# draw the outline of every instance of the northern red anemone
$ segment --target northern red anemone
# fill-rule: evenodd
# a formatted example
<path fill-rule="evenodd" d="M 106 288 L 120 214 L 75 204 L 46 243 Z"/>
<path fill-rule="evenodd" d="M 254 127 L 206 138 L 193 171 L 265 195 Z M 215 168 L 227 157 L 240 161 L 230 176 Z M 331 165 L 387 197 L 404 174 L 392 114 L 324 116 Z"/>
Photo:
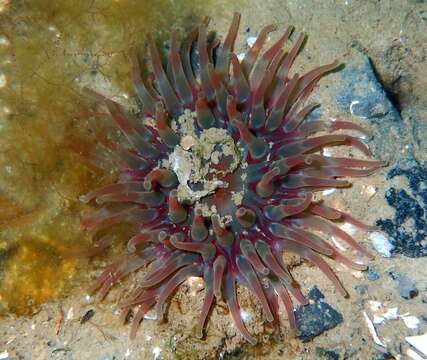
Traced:
<path fill-rule="evenodd" d="M 204 282 L 204 298 L 196 335 L 201 338 L 207 317 L 215 299 L 225 301 L 237 329 L 248 342 L 255 343 L 255 339 L 247 330 L 242 319 L 236 294 L 236 285 L 248 288 L 260 303 L 265 317 L 270 322 L 278 321 L 279 299 L 285 307 L 292 328 L 296 328 L 292 297 L 302 304 L 308 303 L 284 260 L 283 253 L 294 253 L 314 264 L 344 296 L 348 294 L 323 257 L 327 257 L 354 269 L 365 269 L 345 256 L 326 238 L 333 236 L 341 239 L 357 252 L 369 257 L 369 253 L 338 225 L 346 222 L 365 230 L 371 229 L 348 214 L 315 200 L 313 194 L 327 188 L 349 187 L 349 182 L 341 178 L 367 176 L 383 165 L 380 161 L 326 156 L 321 151 L 325 146 L 342 145 L 353 146 L 369 157 L 371 152 L 359 138 L 345 134 L 341 129 L 367 133 L 359 125 L 345 121 L 324 121 L 307 117 L 317 104 L 307 102 L 309 95 L 323 75 L 337 68 L 336 62 L 316 68 L 303 75 L 291 74 L 291 67 L 305 40 L 302 33 L 287 52 L 283 49 L 293 30 L 290 26 L 283 35 L 261 55 L 261 50 L 274 26 L 268 26 L 262 29 L 255 42 L 240 59 L 233 51 L 241 16 L 235 14 L 228 32 L 223 42 L 207 33 L 207 20 L 195 29 L 180 43 L 175 33 L 171 37 L 165 63 L 152 38 L 148 38 L 149 64 L 131 55 L 132 79 L 142 109 L 140 117 L 131 116 L 123 106 L 101 95 L 96 95 L 126 138 L 127 144 L 103 143 L 119 156 L 121 162 L 120 175 L 116 183 L 91 192 L 80 198 L 85 203 L 95 200 L 104 207 L 83 219 L 83 228 L 96 232 L 120 223 L 135 223 L 139 231 L 128 241 L 126 252 L 102 272 L 95 285 L 103 298 L 118 281 L 132 272 L 146 271 L 135 292 L 120 302 L 124 319 L 133 311 L 131 336 L 135 335 L 137 327 L 147 312 L 154 308 L 158 318 L 164 317 L 165 304 L 179 286 L 190 277 L 201 277 Z M 105 235 L 94 245 L 101 248 L 110 242 Z"/>

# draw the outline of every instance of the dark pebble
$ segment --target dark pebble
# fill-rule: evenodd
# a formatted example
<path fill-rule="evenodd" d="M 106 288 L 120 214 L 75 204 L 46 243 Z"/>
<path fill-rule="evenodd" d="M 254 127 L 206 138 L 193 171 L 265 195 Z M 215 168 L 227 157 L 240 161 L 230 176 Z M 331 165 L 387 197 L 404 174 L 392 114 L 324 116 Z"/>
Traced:
<path fill-rule="evenodd" d="M 365 276 L 367 277 L 369 281 L 374 281 L 379 279 L 380 278 L 379 274 L 375 271 L 373 271 L 369 270 L 367 275 Z"/>
<path fill-rule="evenodd" d="M 374 269 L 374 268 L 369 267 L 366 275 L 368 280 L 370 281 L 374 281 L 378 280 L 380 276 L 379 275 Z"/>
<path fill-rule="evenodd" d="M 396 358 L 391 354 L 387 352 L 385 353 L 379 353 L 372 358 L 372 360 L 392 360 Z"/>
<path fill-rule="evenodd" d="M 368 291 L 368 286 L 366 285 L 357 285 L 356 287 L 355 285 L 355 290 L 356 290 L 358 294 L 363 295 L 365 295 Z"/>
<path fill-rule="evenodd" d="M 308 292 L 308 298 L 315 303 L 304 306 L 298 306 L 295 312 L 298 330 L 299 330 L 299 338 L 304 342 L 306 342 L 326 331 L 333 328 L 343 321 L 343 316 L 324 301 L 324 296 L 316 286 Z"/>
<path fill-rule="evenodd" d="M 350 107 L 353 114 L 363 119 L 378 122 L 390 121 L 392 122 L 401 121 L 401 118 L 380 82 L 378 80 L 368 57 L 361 54 L 361 59 L 357 62 L 346 67 L 339 73 L 345 83 L 336 96 L 337 104 L 344 110 L 349 111 Z"/>
<path fill-rule="evenodd" d="M 87 311 L 82 317 L 80 321 L 80 324 L 83 324 L 90 320 L 95 314 L 95 310 L 91 309 Z"/>
<path fill-rule="evenodd" d="M 242 348 L 238 348 L 230 352 L 225 352 L 222 357 L 223 360 L 236 360 L 244 358 L 245 353 L 243 349 Z"/>
<path fill-rule="evenodd" d="M 317 356 L 329 360 L 339 360 L 340 357 L 338 352 L 334 350 L 325 349 L 320 347 L 316 347 L 315 351 Z"/>
<path fill-rule="evenodd" d="M 415 284 L 410 278 L 405 275 L 399 273 L 391 272 L 389 274 L 396 283 L 400 296 L 405 299 L 411 299 L 418 295 L 418 290 Z"/>

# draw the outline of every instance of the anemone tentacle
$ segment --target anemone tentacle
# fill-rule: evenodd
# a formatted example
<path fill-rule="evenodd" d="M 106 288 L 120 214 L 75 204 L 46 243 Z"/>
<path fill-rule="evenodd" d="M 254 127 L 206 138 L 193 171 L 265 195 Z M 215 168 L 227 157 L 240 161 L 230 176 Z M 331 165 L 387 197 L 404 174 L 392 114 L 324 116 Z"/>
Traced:
<path fill-rule="evenodd" d="M 292 65 L 307 37 L 302 33 L 286 53 L 283 48 L 294 30 L 291 26 L 271 47 L 261 53 L 274 26 L 266 26 L 240 62 L 233 50 L 241 15 L 235 14 L 223 44 L 207 34 L 207 18 L 180 43 L 176 33 L 172 33 L 167 67 L 162 62 L 159 50 L 151 37 L 147 40 L 152 72 L 144 78 L 137 56 L 131 55 L 132 81 L 144 115 L 152 120 L 144 123 L 129 116 L 121 105 L 100 95 L 94 96 L 107 110 L 127 141 L 127 145 L 109 145 L 123 161 L 118 182 L 93 191 L 80 198 L 85 203 L 95 201 L 104 207 L 83 219 L 82 227 L 95 233 L 122 222 L 136 223 L 139 231 L 128 241 L 126 254 L 111 265 L 100 275 L 94 286 L 104 297 L 115 284 L 131 272 L 147 269 L 135 292 L 121 302 L 124 317 L 135 308 L 131 330 L 132 338 L 147 311 L 154 308 L 159 318 L 164 315 L 166 301 L 184 281 L 193 276 L 202 277 L 205 285 L 205 295 L 197 328 L 197 336 L 202 337 L 210 309 L 221 297 L 225 300 L 237 330 L 250 343 L 257 342 L 245 326 L 240 314 L 236 286 L 246 286 L 256 297 L 268 322 L 277 321 L 279 301 L 285 307 L 291 327 L 296 328 L 292 297 L 302 304 L 308 303 L 283 258 L 283 252 L 292 252 L 313 263 L 345 297 L 348 293 L 323 257 L 329 258 L 355 269 L 365 268 L 344 255 L 326 236 L 331 235 L 342 239 L 349 247 L 367 257 L 372 255 L 337 225 L 347 222 L 364 230 L 373 229 L 343 212 L 329 207 L 314 198 L 314 193 L 320 190 L 349 186 L 348 177 L 368 176 L 385 164 L 379 161 L 324 156 L 318 151 L 329 145 L 348 145 L 358 149 L 367 157 L 371 156 L 369 149 L 360 139 L 341 132 L 347 130 L 370 134 L 360 126 L 344 120 L 330 121 L 307 121 L 307 117 L 318 104 L 307 102 L 310 93 L 323 76 L 337 68 L 337 62 L 317 67 L 304 75 L 290 74 Z"/>

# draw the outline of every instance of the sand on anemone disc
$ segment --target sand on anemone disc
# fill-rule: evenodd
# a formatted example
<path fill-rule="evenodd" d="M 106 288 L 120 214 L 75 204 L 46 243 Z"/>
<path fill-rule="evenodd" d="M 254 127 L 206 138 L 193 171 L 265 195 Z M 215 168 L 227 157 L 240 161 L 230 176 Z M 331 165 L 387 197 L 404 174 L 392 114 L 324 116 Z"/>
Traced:
<path fill-rule="evenodd" d="M 182 282 L 191 277 L 201 277 L 204 282 L 205 294 L 196 335 L 202 337 L 206 319 L 215 299 L 224 299 L 237 329 L 246 340 L 253 344 L 257 341 L 247 330 L 242 319 L 236 294 L 236 285 L 247 287 L 260 303 L 267 321 L 278 321 L 279 299 L 286 309 L 291 327 L 296 328 L 292 297 L 302 304 L 308 303 L 282 257 L 284 252 L 292 252 L 315 264 L 345 297 L 346 291 L 323 257 L 328 257 L 351 268 L 360 269 L 365 267 L 344 256 L 334 245 L 318 233 L 339 237 L 353 249 L 370 258 L 370 254 L 348 234 L 338 227 L 337 223 L 346 222 L 365 230 L 372 229 L 347 214 L 314 200 L 313 193 L 328 188 L 348 187 L 350 183 L 341 177 L 367 176 L 384 165 L 379 161 L 324 156 L 319 151 L 325 146 L 350 145 L 371 156 L 368 147 L 356 137 L 335 132 L 341 130 L 365 131 L 358 125 L 345 121 L 304 120 L 317 104 L 307 103 L 309 95 L 320 78 L 338 67 L 337 62 L 319 67 L 303 75 L 290 75 L 290 69 L 304 42 L 305 34 L 300 35 L 292 48 L 286 52 L 282 49 L 294 29 L 290 27 L 264 54 L 260 54 L 272 26 L 266 26 L 240 62 L 233 51 L 241 15 L 235 14 L 223 44 L 215 37 L 207 37 L 207 20 L 193 30 L 181 44 L 173 33 L 167 56 L 167 67 L 162 64 L 159 52 L 152 39 L 147 39 L 152 72 L 144 78 L 136 56 L 131 56 L 133 83 L 145 117 L 145 121 L 129 116 L 121 105 L 99 94 L 94 95 L 107 109 L 129 144 L 102 142 L 121 160 L 121 173 L 118 182 L 81 196 L 84 203 L 95 201 L 103 206 L 100 210 L 85 217 L 81 225 L 87 230 L 96 232 L 120 223 L 128 222 L 137 224 L 139 231 L 128 241 L 126 253 L 102 272 L 94 286 L 103 298 L 115 284 L 131 272 L 148 269 L 133 295 L 121 301 L 123 319 L 134 309 L 130 336 L 135 336 L 139 324 L 148 311 L 154 308 L 159 319 L 163 317 L 167 300 Z M 111 244 L 111 236 L 105 235 L 94 246 L 101 250 Z M 330 134 L 314 136 L 319 131 Z"/>

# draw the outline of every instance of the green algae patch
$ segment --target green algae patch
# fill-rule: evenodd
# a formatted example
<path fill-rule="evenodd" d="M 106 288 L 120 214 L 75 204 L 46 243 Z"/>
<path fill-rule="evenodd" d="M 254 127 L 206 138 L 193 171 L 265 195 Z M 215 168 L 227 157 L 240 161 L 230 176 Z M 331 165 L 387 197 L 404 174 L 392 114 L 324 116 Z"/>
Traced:
<path fill-rule="evenodd" d="M 91 116 L 94 110 L 92 100 L 83 95 L 82 88 L 87 86 L 136 108 L 130 79 L 129 52 L 135 49 L 143 53 L 145 35 L 151 31 L 158 39 L 165 39 L 172 29 L 186 31 L 199 21 L 206 3 L 190 1 L 119 0 L 111 1 L 65 1 L 34 0 L 30 2 L 20 1 L 6 2 L 0 9 L 0 252 L 0 313 L 13 312 L 19 314 L 29 313 L 38 305 L 62 294 L 76 278 L 77 267 L 85 266 L 84 261 L 72 255 L 76 249 L 83 249 L 92 240 L 80 230 L 80 215 L 92 207 L 79 203 L 78 197 L 92 189 L 109 182 L 114 175 L 114 168 L 100 169 L 89 160 L 91 149 Z"/>

